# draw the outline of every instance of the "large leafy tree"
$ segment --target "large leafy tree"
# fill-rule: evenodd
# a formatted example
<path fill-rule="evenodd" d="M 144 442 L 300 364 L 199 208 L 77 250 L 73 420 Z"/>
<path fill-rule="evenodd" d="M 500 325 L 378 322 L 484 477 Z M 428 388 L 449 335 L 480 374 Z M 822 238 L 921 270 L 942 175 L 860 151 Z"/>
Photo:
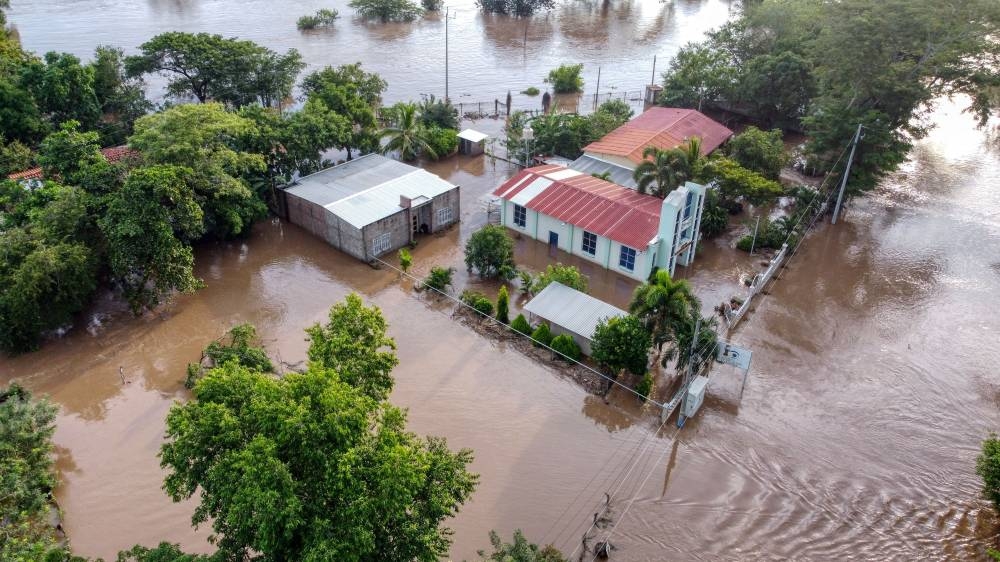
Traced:
<path fill-rule="evenodd" d="M 266 208 L 260 197 L 252 191 L 247 180 L 266 171 L 264 155 L 242 151 L 237 138 L 253 133 L 254 122 L 228 111 L 218 103 L 202 104 L 184 104 L 140 119 L 136 124 L 136 131 L 129 141 L 130 146 L 138 150 L 146 161 L 153 164 L 166 164 L 185 167 L 192 171 L 187 178 L 204 213 L 205 233 L 220 237 L 229 237 L 245 233 L 256 219 L 264 215 Z"/>
<path fill-rule="evenodd" d="M 193 401 L 173 407 L 167 418 L 167 441 L 161 449 L 161 463 L 166 470 L 165 489 L 177 502 L 197 494 L 200 500 L 193 517 L 193 524 L 211 523 L 220 553 L 226 560 L 435 561 L 448 552 L 451 531 L 441 526 L 470 496 L 478 477 L 467 471 L 472 451 L 451 452 L 442 438 L 423 438 L 405 430 L 405 413 L 345 381 L 337 371 L 312 360 L 305 373 L 290 373 L 278 378 L 230 363 L 212 371 L 195 386 Z"/>
<path fill-rule="evenodd" d="M 330 110 L 347 118 L 351 125 L 351 132 L 337 148 L 347 151 L 348 160 L 352 157 L 355 150 L 364 153 L 378 149 L 377 122 L 374 110 L 381 105 L 381 94 L 387 88 L 387 83 L 375 73 L 369 73 L 362 70 L 360 62 L 336 67 L 328 67 L 309 75 L 303 80 L 302 88 L 309 99 L 319 99 Z"/>
<path fill-rule="evenodd" d="M 331 308 L 326 325 L 316 324 L 306 330 L 310 340 L 308 355 L 310 361 L 320 368 L 337 372 L 340 379 L 375 400 L 386 400 L 395 383 L 390 372 L 399 363 L 395 353 L 395 343 L 387 334 L 387 323 L 377 307 L 365 307 L 360 297 L 355 294 L 349 294 L 343 303 L 338 303 Z"/>
<path fill-rule="evenodd" d="M 175 96 L 192 96 L 202 103 L 213 100 L 235 107 L 258 103 L 268 106 L 278 104 L 290 95 L 297 75 L 305 66 L 299 53 L 293 49 L 281 55 L 253 42 L 204 33 L 167 32 L 156 36 L 140 46 L 141 54 L 127 58 L 125 62 L 130 74 L 159 73 L 169 77 L 168 92 Z"/>
<path fill-rule="evenodd" d="M 201 287 L 201 282 L 193 274 L 193 254 L 189 242 L 200 237 L 204 230 L 202 212 L 189 185 L 194 172 L 187 168 L 165 165 L 156 165 L 138 169 L 132 172 L 121 189 L 111 195 L 106 213 L 99 223 L 107 242 L 111 272 L 120 284 L 134 312 L 154 307 L 166 295 L 173 291 L 189 291 Z"/>
<path fill-rule="evenodd" d="M 402 103 L 396 105 L 393 109 L 394 120 L 390 125 L 379 132 L 379 137 L 386 141 L 381 150 L 385 153 L 398 153 L 401 160 L 406 161 L 411 161 L 416 159 L 418 155 L 425 154 L 434 160 L 438 156 L 428 141 L 427 131 L 419 122 L 416 105 L 411 103 Z"/>
<path fill-rule="evenodd" d="M 483 278 L 500 278 L 511 279 L 516 273 L 513 256 L 513 243 L 503 226 L 488 224 L 471 235 L 465 249 L 465 262 L 470 273 L 475 268 Z"/>
<path fill-rule="evenodd" d="M 106 46 L 98 46 L 95 51 L 95 58 L 91 64 L 94 74 L 94 91 L 104 117 L 98 126 L 105 144 L 121 144 L 133 131 L 135 121 L 153 109 L 153 104 L 146 98 L 145 85 L 141 77 L 128 75 L 125 66 L 125 58 L 123 49 Z"/>
<path fill-rule="evenodd" d="M 731 158 L 721 157 L 710 159 L 704 168 L 703 175 L 709 180 L 715 182 L 721 200 L 726 207 L 739 200 L 743 200 L 753 204 L 761 204 L 775 199 L 784 193 L 784 188 L 777 181 L 770 179 L 755 171 L 745 168 Z"/>
<path fill-rule="evenodd" d="M 745 168 L 759 173 L 771 180 L 777 180 L 788 159 L 784 146 L 782 130 L 778 129 L 763 131 L 751 125 L 734 137 L 727 143 L 727 153 L 732 159 Z"/>
<path fill-rule="evenodd" d="M 690 168 L 685 150 L 677 149 L 662 150 L 650 145 L 643 150 L 643 161 L 634 169 L 634 177 L 639 193 L 650 193 L 658 197 L 663 198 L 689 178 Z"/>
<path fill-rule="evenodd" d="M 0 134 L 8 139 L 19 141 L 27 145 L 33 146 L 46 132 L 47 126 L 32 95 L 15 81 L 7 78 L 0 78 Z"/>
<path fill-rule="evenodd" d="M 81 64 L 79 58 L 67 53 L 48 52 L 44 57 L 44 61 L 34 60 L 21 70 L 21 82 L 32 95 L 39 109 L 52 125 L 58 125 L 69 120 L 76 120 L 87 130 L 95 128 L 101 115 L 100 106 L 94 88 L 94 71 L 90 66 Z"/>
<path fill-rule="evenodd" d="M 100 135 L 95 131 L 83 132 L 79 131 L 77 122 L 71 120 L 62 124 L 59 131 L 48 135 L 42 142 L 39 147 L 37 160 L 47 178 L 59 181 L 68 185 L 78 186 L 93 194 L 107 193 L 120 186 L 123 174 L 120 165 L 113 165 L 101 154 L 99 141 Z"/>
<path fill-rule="evenodd" d="M 609 368 L 616 376 L 622 369 L 638 376 L 645 374 L 648 367 L 649 353 L 652 343 L 650 333 L 638 318 L 631 315 L 620 317 L 613 317 L 601 320 L 592 336 L 591 355 L 593 359 Z"/>
<path fill-rule="evenodd" d="M 630 312 L 639 319 L 652 338 L 652 343 L 660 349 L 667 342 L 676 341 L 678 332 L 684 329 L 683 325 L 692 323 L 691 311 L 698 308 L 698 301 L 686 280 L 674 280 L 666 270 L 658 270 L 651 280 L 636 288 L 630 304 Z"/>

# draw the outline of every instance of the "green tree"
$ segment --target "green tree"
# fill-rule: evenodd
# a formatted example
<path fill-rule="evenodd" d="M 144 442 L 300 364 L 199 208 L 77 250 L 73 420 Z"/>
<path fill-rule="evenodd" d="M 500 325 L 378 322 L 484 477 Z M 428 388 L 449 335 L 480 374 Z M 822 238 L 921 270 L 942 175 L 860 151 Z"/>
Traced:
<path fill-rule="evenodd" d="M 422 6 L 409 0 L 351 0 L 348 5 L 355 9 L 358 15 L 364 19 L 373 20 L 378 20 L 382 22 L 397 21 L 409 22 L 421 17 L 424 13 Z"/>
<path fill-rule="evenodd" d="M 566 286 L 585 293 L 588 289 L 588 278 L 584 275 L 574 266 L 558 263 L 547 265 L 545 271 L 538 275 L 531 285 L 531 290 L 533 294 L 538 294 L 553 281 L 558 282 Z"/>
<path fill-rule="evenodd" d="M 272 372 L 274 367 L 258 339 L 256 329 L 252 324 L 246 323 L 234 326 L 226 334 L 226 341 L 218 340 L 212 342 L 204 349 L 200 363 L 188 365 L 188 375 L 185 381 L 185 387 L 190 389 L 205 373 L 206 358 L 210 368 L 222 365 L 229 362 L 234 362 L 244 367 L 261 372 Z"/>
<path fill-rule="evenodd" d="M 348 159 L 352 159 L 352 151 L 369 152 L 378 148 L 375 108 L 381 105 L 381 95 L 388 85 L 378 74 L 362 71 L 361 62 L 337 67 L 329 67 L 311 74 L 303 80 L 302 87 L 309 99 L 320 99 L 330 110 L 347 118 L 351 124 L 351 133 L 342 145 L 336 146 L 347 152 Z"/>
<path fill-rule="evenodd" d="M 192 171 L 186 176 L 198 202 L 204 211 L 205 233 L 220 237 L 231 237 L 248 231 L 254 220 L 262 216 L 266 209 L 260 197 L 251 190 L 246 178 L 266 172 L 265 158 L 260 154 L 243 152 L 234 148 L 234 139 L 250 133 L 254 127 L 254 122 L 227 111 L 219 103 L 181 105 L 141 118 L 136 124 L 136 133 L 130 138 L 129 145 L 141 153 L 148 163 L 182 166 Z"/>
<path fill-rule="evenodd" d="M 570 334 L 560 334 L 551 340 L 550 347 L 559 354 L 556 358 L 572 361 L 578 361 L 581 357 L 581 349 Z"/>
<path fill-rule="evenodd" d="M 409 103 L 396 104 L 394 113 L 396 117 L 393 123 L 379 132 L 379 137 L 387 142 L 382 147 L 383 154 L 397 152 L 403 161 L 411 161 L 416 159 L 419 154 L 427 154 L 431 159 L 436 159 L 437 155 L 433 148 L 428 141 L 427 131 L 419 124 L 416 105 Z"/>
<path fill-rule="evenodd" d="M 983 495 L 993 503 L 995 509 L 1000 510 L 1000 440 L 995 433 L 991 433 L 982 444 L 982 450 L 976 461 L 976 471 L 983 481 Z"/>
<path fill-rule="evenodd" d="M 180 549 L 179 545 L 163 542 L 153 549 L 137 545 L 126 551 L 119 552 L 115 562 L 224 562 L 224 558 L 220 552 L 212 556 L 187 554 Z"/>
<path fill-rule="evenodd" d="M 550 10 L 555 7 L 555 0 L 476 0 L 476 3 L 484 12 L 504 15 L 508 15 L 520 17 L 528 17 L 533 15 L 538 12 Z"/>
<path fill-rule="evenodd" d="M 478 478 L 466 470 L 473 457 L 470 450 L 451 452 L 442 438 L 422 438 L 405 430 L 405 412 L 344 381 L 336 370 L 324 368 L 320 361 L 312 360 L 307 371 L 277 378 L 230 363 L 213 371 L 195 385 L 193 401 L 173 407 L 167 417 L 167 441 L 161 449 L 161 463 L 167 471 L 165 490 L 177 502 L 198 494 L 201 498 L 192 520 L 194 524 L 211 522 L 220 552 L 227 559 L 246 559 L 258 553 L 269 560 L 434 561 L 448 552 L 451 530 L 441 527 L 471 495 Z M 382 332 L 379 322 L 361 332 Z M 381 319 L 377 312 L 366 320 Z"/>
<path fill-rule="evenodd" d="M 511 279 L 516 273 L 513 255 L 513 242 L 502 226 L 488 224 L 471 235 L 465 249 L 465 261 L 468 271 L 477 270 L 480 276 L 484 278 L 496 278 Z"/>
<path fill-rule="evenodd" d="M 431 152 L 435 156 L 431 159 L 438 160 L 453 155 L 457 150 L 459 142 L 457 133 L 454 129 L 450 129 L 437 127 L 432 127 L 425 130 L 423 134 L 431 150 L 426 156 L 430 156 Z"/>
<path fill-rule="evenodd" d="M 632 314 L 637 317 L 651 336 L 653 345 L 661 350 L 664 344 L 671 341 L 676 341 L 678 332 L 691 322 L 691 311 L 698 308 L 698 301 L 686 280 L 674 280 L 666 270 L 658 270 L 651 280 L 637 287 L 633 295 L 629 309 Z"/>
<path fill-rule="evenodd" d="M 377 306 L 366 307 L 359 296 L 353 293 L 348 295 L 344 302 L 336 304 L 330 309 L 327 325 L 316 324 L 306 330 L 311 342 L 307 355 L 315 368 L 335 371 L 341 381 L 356 388 L 365 395 L 379 401 L 387 399 L 394 383 L 391 372 L 398 363 L 395 353 L 395 343 L 387 334 L 388 325 Z"/>
<path fill-rule="evenodd" d="M 203 214 L 189 185 L 191 170 L 177 166 L 158 165 L 138 169 L 132 172 L 121 189 L 111 195 L 106 214 L 98 222 L 107 242 L 111 270 L 135 313 L 156 306 L 164 296 L 175 290 L 185 292 L 201 287 L 201 282 L 193 274 L 193 254 L 189 242 L 200 237 L 203 232 Z"/>
<path fill-rule="evenodd" d="M 71 54 L 50 52 L 45 54 L 44 61 L 34 60 L 22 70 L 21 79 L 26 88 L 33 96 L 41 112 L 54 127 L 68 120 L 78 121 L 87 130 L 95 128 L 101 115 L 99 103 L 94 90 L 94 73 L 93 68 L 81 64 L 80 60 Z"/>
<path fill-rule="evenodd" d="M 724 205 L 742 199 L 753 204 L 760 204 L 771 201 L 785 193 L 781 184 L 764 176 L 757 172 L 744 168 L 731 158 L 712 158 L 705 167 L 704 174 L 710 181 L 716 182 L 719 194 Z"/>
<path fill-rule="evenodd" d="M 613 317 L 601 320 L 594 332 L 591 345 L 591 357 L 612 371 L 614 378 L 623 369 L 635 375 L 644 375 L 648 367 L 649 353 L 652 343 L 650 334 L 637 317 L 630 315 L 622 317 Z"/>
<path fill-rule="evenodd" d="M 578 93 L 583 91 L 584 82 L 581 75 L 584 64 L 576 64 L 574 65 L 560 65 L 558 68 L 551 70 L 545 80 L 545 82 L 551 84 L 555 93 Z"/>
<path fill-rule="evenodd" d="M 310 30 L 319 27 L 332 27 L 339 15 L 336 10 L 328 9 L 320 9 L 315 14 L 302 16 L 297 21 L 297 27 L 301 30 Z"/>
<path fill-rule="evenodd" d="M 643 151 L 643 162 L 636 167 L 633 174 L 639 193 L 649 193 L 663 199 L 672 191 L 684 183 L 689 177 L 689 166 L 686 154 L 682 149 L 661 150 L 653 146 L 648 146 Z"/>
<path fill-rule="evenodd" d="M 30 147 L 15 139 L 9 143 L 4 143 L 2 135 L 0 137 L 0 178 L 6 178 L 7 175 L 29 169 L 35 164 L 35 155 Z"/>
<path fill-rule="evenodd" d="M 37 104 L 31 94 L 25 89 L 8 79 L 0 78 L 0 134 L 6 138 L 22 142 L 33 147 L 36 141 L 45 134 L 47 128 Z"/>
<path fill-rule="evenodd" d="M 511 324 L 511 328 L 520 333 L 526 335 L 530 336 L 532 332 L 530 325 L 526 319 L 523 314 L 518 314 Z"/>
<path fill-rule="evenodd" d="M 505 285 L 499 288 L 496 306 L 496 316 L 498 321 L 504 324 L 509 324 L 509 294 Z"/>
<path fill-rule="evenodd" d="M 69 185 L 79 186 L 91 193 L 106 193 L 119 186 L 118 175 L 114 168 L 100 152 L 99 135 L 96 131 L 80 132 L 76 121 L 71 120 L 63 123 L 58 131 L 47 136 L 42 142 L 39 147 L 37 160 L 46 178 L 56 180 Z"/>
<path fill-rule="evenodd" d="M 412 265 L 413 261 L 412 255 L 410 251 L 405 248 L 401 248 L 398 253 L 398 255 L 400 262 L 400 268 L 402 269 L 403 273 L 407 273 Z"/>
<path fill-rule="evenodd" d="M 431 95 L 419 105 L 419 116 L 421 124 L 428 128 L 432 128 L 436 127 L 444 129 L 452 129 L 457 131 L 459 127 L 459 117 L 457 108 L 454 107 L 449 100 L 440 100 Z"/>
<path fill-rule="evenodd" d="M 810 101 L 815 94 L 815 87 L 811 64 L 803 55 L 790 51 L 782 51 L 775 54 L 765 54 L 751 58 L 740 78 L 738 100 L 741 106 L 747 107 L 751 114 L 768 126 L 796 126 L 807 113 Z"/>
<path fill-rule="evenodd" d="M 642 401 L 646 401 L 654 388 L 654 380 L 651 374 L 648 371 L 642 378 L 635 388 L 636 393 L 641 397 Z"/>
<path fill-rule="evenodd" d="M 701 221 L 699 230 L 703 238 L 711 238 L 720 234 L 728 228 L 729 220 L 729 213 L 727 209 L 720 204 L 719 196 L 717 190 L 713 189 L 706 190 L 706 197 Z"/>
<path fill-rule="evenodd" d="M 253 42 L 204 33 L 167 32 L 156 36 L 140 46 L 140 55 L 127 57 L 125 63 L 130 75 L 134 76 L 147 73 L 159 73 L 169 78 L 167 89 L 170 95 L 179 97 L 193 96 L 201 103 L 213 100 L 235 107 L 256 103 L 268 106 L 277 105 L 290 95 L 297 75 L 305 66 L 299 53 L 294 48 L 282 56 Z"/>
<path fill-rule="evenodd" d="M 681 49 L 672 61 L 664 75 L 664 87 L 659 101 L 663 105 L 677 107 L 693 108 L 700 111 L 708 106 L 715 107 L 719 105 L 732 89 L 735 79 L 734 72 L 725 54 L 708 46 L 697 44 L 689 44 Z"/>
<path fill-rule="evenodd" d="M 611 115 L 618 119 L 620 123 L 624 123 L 631 119 L 634 114 L 634 112 L 628 103 L 619 99 L 615 99 L 601 103 L 597 111 Z"/>
<path fill-rule="evenodd" d="M 94 72 L 94 90 L 99 105 L 104 116 L 98 125 L 104 144 L 121 144 L 133 131 L 135 120 L 153 110 L 153 104 L 146 98 L 145 85 L 139 76 L 129 76 L 125 67 L 125 57 L 123 49 L 106 46 L 98 46 L 95 51 L 95 57 L 91 65 Z"/>
<path fill-rule="evenodd" d="M 552 343 L 553 336 L 549 327 L 545 322 L 541 322 L 531 334 L 531 338 L 536 346 L 541 345 L 548 346 Z"/>
<path fill-rule="evenodd" d="M 431 289 L 438 292 L 445 293 L 448 287 L 452 285 L 452 276 L 455 269 L 450 267 L 446 268 L 437 266 L 431 268 L 428 276 L 421 282 L 421 288 Z"/>
<path fill-rule="evenodd" d="M 330 148 L 343 146 L 350 142 L 352 133 L 351 124 L 347 118 L 333 111 L 321 99 L 308 99 L 300 111 L 294 112 L 284 119 L 278 138 L 287 158 L 292 160 L 287 176 L 294 170 L 304 175 L 315 172 L 323 168 L 322 153 Z"/>
<path fill-rule="evenodd" d="M 745 168 L 757 172 L 771 180 L 777 180 L 788 159 L 784 146 L 782 130 L 776 129 L 766 132 L 751 126 L 732 138 L 727 145 L 728 156 Z"/>

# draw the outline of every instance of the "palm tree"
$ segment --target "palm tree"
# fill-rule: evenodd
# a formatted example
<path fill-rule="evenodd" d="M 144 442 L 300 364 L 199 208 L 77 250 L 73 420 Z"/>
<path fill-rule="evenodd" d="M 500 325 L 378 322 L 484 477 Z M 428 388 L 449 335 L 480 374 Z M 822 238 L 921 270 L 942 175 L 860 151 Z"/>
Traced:
<path fill-rule="evenodd" d="M 699 179 L 702 170 L 704 166 L 704 159 L 702 155 L 702 139 L 696 136 L 688 139 L 680 148 L 685 154 L 687 161 L 688 175 L 687 179 L 691 179 L 695 180 Z"/>
<path fill-rule="evenodd" d="M 686 280 L 673 280 L 667 270 L 658 270 L 652 279 L 636 288 L 630 306 L 630 312 L 641 320 L 650 332 L 655 346 L 662 351 L 663 344 L 672 341 L 676 341 L 687 325 L 692 323 L 694 313 L 700 313 L 700 303 L 693 293 L 690 286 Z"/>
<path fill-rule="evenodd" d="M 415 104 L 409 103 L 407 104 L 400 104 L 395 108 L 392 126 L 382 129 L 379 133 L 379 139 L 389 138 L 388 142 L 382 146 L 381 153 L 386 154 L 397 150 L 402 161 L 412 161 L 422 152 L 432 158 L 437 158 L 437 155 L 424 136 L 424 128 L 419 124 L 417 116 L 417 108 Z"/>
<path fill-rule="evenodd" d="M 671 191 L 676 188 L 688 178 L 689 168 L 685 152 L 679 149 L 661 150 L 649 145 L 644 149 L 643 154 L 644 161 L 638 165 L 634 171 L 634 177 L 639 193 L 646 193 L 652 190 L 653 195 L 663 198 Z"/>

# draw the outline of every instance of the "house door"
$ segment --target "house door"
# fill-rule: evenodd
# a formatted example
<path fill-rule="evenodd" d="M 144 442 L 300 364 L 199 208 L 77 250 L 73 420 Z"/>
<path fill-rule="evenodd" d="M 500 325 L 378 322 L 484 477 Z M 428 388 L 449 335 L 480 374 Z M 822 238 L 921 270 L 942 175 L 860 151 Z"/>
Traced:
<path fill-rule="evenodd" d="M 549 242 L 550 250 L 554 250 L 558 248 L 558 233 L 551 231 L 549 233 Z"/>

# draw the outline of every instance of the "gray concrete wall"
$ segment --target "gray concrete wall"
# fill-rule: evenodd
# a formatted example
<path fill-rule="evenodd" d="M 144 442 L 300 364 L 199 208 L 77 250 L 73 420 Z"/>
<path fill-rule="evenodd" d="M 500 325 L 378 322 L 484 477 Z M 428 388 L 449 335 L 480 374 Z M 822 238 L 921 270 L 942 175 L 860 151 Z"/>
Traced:
<path fill-rule="evenodd" d="M 369 257 L 383 257 L 400 248 L 409 244 L 411 227 L 408 218 L 408 210 L 403 210 L 391 216 L 368 225 L 363 230 L 363 248 Z M 384 233 L 390 233 L 390 248 L 378 256 L 372 255 L 373 242 L 375 238 Z"/>
<path fill-rule="evenodd" d="M 431 231 L 436 232 L 460 221 L 460 188 L 456 186 L 454 189 L 433 198 L 431 203 L 432 207 L 432 216 Z M 451 222 L 443 224 L 439 224 L 438 219 L 438 210 L 449 206 L 452 210 L 452 218 Z"/>

